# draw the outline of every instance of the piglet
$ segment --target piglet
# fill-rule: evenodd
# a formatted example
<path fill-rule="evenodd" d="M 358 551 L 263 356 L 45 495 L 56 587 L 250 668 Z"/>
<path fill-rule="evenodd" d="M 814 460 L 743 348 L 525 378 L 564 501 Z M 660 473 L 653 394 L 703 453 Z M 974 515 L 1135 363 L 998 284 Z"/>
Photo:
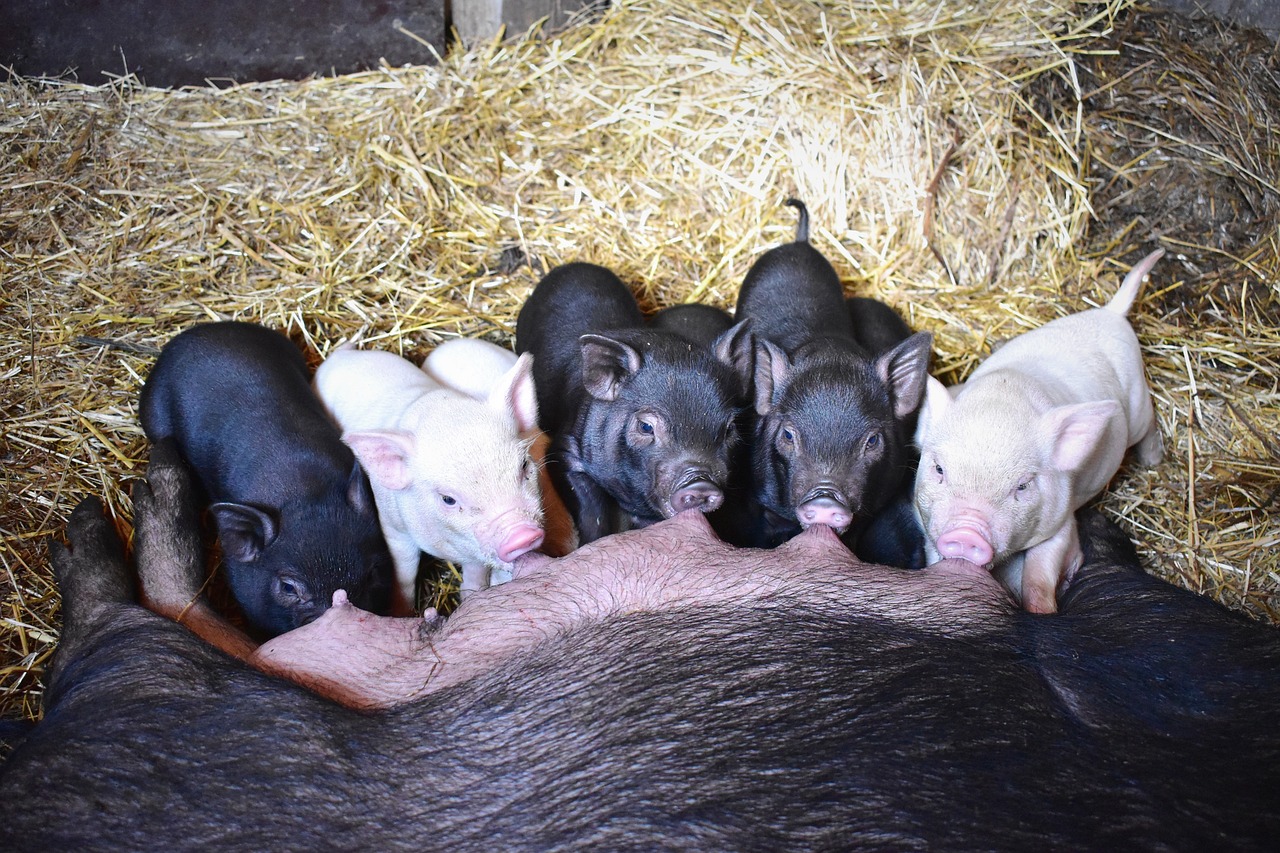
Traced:
<path fill-rule="evenodd" d="M 711 349 L 719 337 L 730 330 L 734 324 L 733 317 L 728 312 L 714 306 L 697 303 L 684 303 L 665 308 L 655 313 L 648 321 L 649 328 L 675 334 L 692 344 Z"/>
<path fill-rule="evenodd" d="M 923 568 L 926 564 L 923 535 L 914 511 L 912 497 L 918 454 L 912 442 L 917 424 L 918 411 L 901 422 L 899 436 L 904 452 L 904 471 L 898 486 L 889 496 L 886 504 L 878 509 L 852 545 L 856 554 L 866 562 L 911 569 Z M 846 302 L 853 336 L 863 351 L 875 358 L 893 349 L 912 335 L 911 329 L 894 308 L 878 300 L 865 297 L 847 297 Z"/>
<path fill-rule="evenodd" d="M 786 202 L 800 211 L 796 241 L 767 251 L 750 269 L 741 288 L 736 311 L 737 320 L 751 319 L 756 337 L 754 407 L 750 490 L 755 520 L 738 528 L 756 531 L 756 540 L 742 543 L 772 547 L 812 524 L 824 524 L 853 539 L 899 488 L 909 467 L 909 425 L 922 399 L 932 336 L 918 332 L 875 356 L 859 344 L 840 280 L 829 262 L 808 243 L 808 212 L 795 198 Z M 889 333 L 863 328 L 862 335 L 879 342 Z"/>
<path fill-rule="evenodd" d="M 483 340 L 460 338 L 448 341 L 435 348 L 422 363 L 422 370 L 441 384 L 481 401 L 487 401 L 492 393 L 514 370 L 518 362 L 517 356 L 509 350 Z M 522 433 L 522 439 L 530 443 L 530 455 L 538 466 L 540 494 L 543 508 L 545 537 L 539 551 L 550 557 L 564 557 L 577 547 L 577 534 L 568 511 L 551 481 L 544 464 L 550 443 L 549 437 L 539 429 L 534 428 Z M 510 570 L 504 566 L 491 569 L 491 584 L 497 584 L 510 579 Z"/>
<path fill-rule="evenodd" d="M 342 436 L 369 473 L 382 525 L 393 558 L 400 595 L 395 607 L 401 614 L 413 611 L 415 585 L 421 551 L 461 565 L 463 592 L 487 588 L 492 568 L 504 569 L 519 555 L 539 547 L 544 538 L 537 466 L 529 452 L 530 442 L 521 436 L 536 428 L 537 412 L 530 359 L 519 361 L 495 383 L 484 401 L 443 386 L 408 360 L 389 352 L 355 349 L 348 346 L 333 352 L 318 368 L 314 386 L 342 431 Z"/>
<path fill-rule="evenodd" d="M 551 470 L 584 544 L 627 527 L 647 525 L 690 508 L 710 513 L 722 504 L 738 401 L 749 378 L 750 337 L 742 323 L 717 336 L 711 347 L 695 346 L 676 333 L 646 328 L 635 298 L 614 273 L 600 266 L 578 262 L 554 268 L 539 282 L 517 318 L 516 351 L 533 354 L 542 426 L 552 437 Z"/>
<path fill-rule="evenodd" d="M 163 349 L 140 394 L 140 421 L 152 444 L 171 443 L 194 472 L 217 526 L 225 570 L 234 596 L 252 625 L 276 635 L 312 621 L 328 607 L 336 590 L 345 589 L 350 600 L 381 613 L 388 612 L 392 570 L 368 480 L 310 387 L 308 367 L 296 346 L 284 335 L 252 323 L 226 322 L 194 326 L 173 338 Z"/>
<path fill-rule="evenodd" d="M 1055 613 L 1057 590 L 1070 580 L 1082 560 L 1074 511 L 1100 493 L 1117 471 L 1127 448 L 1135 445 L 1138 461 L 1152 466 L 1162 458 L 1163 446 L 1144 373 L 1139 343 L 1126 316 L 1146 276 L 1164 252 L 1160 250 L 1148 255 L 1131 270 L 1108 305 L 1064 317 L 1010 340 L 988 357 L 959 388 L 947 389 L 931 377 L 916 437 L 922 454 L 915 485 L 915 507 L 925 532 L 929 561 L 956 556 L 994 569 L 1029 612 Z"/>

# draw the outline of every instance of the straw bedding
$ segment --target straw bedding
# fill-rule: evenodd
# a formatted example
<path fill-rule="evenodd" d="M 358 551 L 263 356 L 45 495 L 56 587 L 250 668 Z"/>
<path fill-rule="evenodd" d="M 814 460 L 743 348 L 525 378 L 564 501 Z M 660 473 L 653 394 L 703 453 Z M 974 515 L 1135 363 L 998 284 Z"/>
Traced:
<path fill-rule="evenodd" d="M 38 714 L 43 672 L 58 635 L 58 601 L 42 545 L 83 495 L 103 495 L 124 534 L 131 514 L 126 485 L 145 470 L 146 444 L 136 420 L 136 397 L 159 345 L 192 322 L 235 317 L 285 330 L 317 360 L 349 336 L 419 359 L 443 339 L 468 334 L 508 344 L 520 303 L 546 268 L 577 258 L 607 264 L 632 285 L 646 310 L 690 299 L 728 306 L 753 259 L 793 235 L 794 215 L 781 201 L 796 194 L 811 206 L 815 241 L 855 293 L 886 299 L 915 327 L 936 333 L 934 374 L 957 381 L 998 341 L 1110 296 L 1127 267 L 1159 244 L 1169 249 L 1134 312 L 1169 453 L 1155 470 L 1123 469 L 1101 505 L 1137 536 L 1152 571 L 1261 619 L 1279 621 L 1280 295 L 1278 76 L 1272 45 L 1244 34 L 1130 10 L 1128 1 L 1012 0 L 1002 3 L 623 0 L 596 22 L 545 38 L 523 36 L 448 53 L 437 67 L 390 68 L 334 79 L 175 91 L 143 89 L 127 78 L 92 87 L 62 80 L 5 83 L 0 174 L 0 375 L 4 383 L 0 702 L 6 715 Z"/>

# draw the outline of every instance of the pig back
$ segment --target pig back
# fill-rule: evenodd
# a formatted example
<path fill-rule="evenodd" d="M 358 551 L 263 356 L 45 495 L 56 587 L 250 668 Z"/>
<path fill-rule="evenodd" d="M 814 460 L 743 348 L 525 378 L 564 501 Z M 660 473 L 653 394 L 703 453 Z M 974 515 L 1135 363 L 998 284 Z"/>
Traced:
<path fill-rule="evenodd" d="M 412 405 L 426 394 L 442 390 L 443 386 L 435 379 L 406 359 L 394 353 L 378 350 L 360 350 L 343 348 L 334 352 L 320 365 L 315 378 L 316 391 L 323 404 L 344 433 L 370 429 L 401 428 L 401 420 Z"/>
<path fill-rule="evenodd" d="M 751 318 L 755 334 L 778 345 L 789 355 L 793 355 L 806 344 L 818 338 L 826 338 L 853 343 L 854 339 L 841 283 L 835 270 L 822 254 L 806 242 L 797 241 L 769 250 L 752 267 L 741 286 L 735 313 L 735 321 Z"/>
<path fill-rule="evenodd" d="M 846 301 L 853 338 L 867 355 L 876 356 L 893 348 L 911 336 L 912 332 L 900 315 L 889 305 L 869 297 L 848 297 Z"/>
<path fill-rule="evenodd" d="M 512 351 L 481 339 L 457 338 L 443 343 L 436 347 L 421 364 L 421 369 L 440 384 L 479 400 L 487 399 L 490 392 L 503 376 L 515 366 L 517 357 Z"/>
<path fill-rule="evenodd" d="M 1006 342 L 981 363 L 971 376 L 970 381 L 1007 369 L 1013 369 L 1031 378 L 1051 395 L 1055 405 L 1113 399 L 1122 406 L 1124 446 L 1132 445 L 1144 435 L 1151 416 L 1150 392 L 1145 377 L 1140 343 L 1127 318 L 1106 309 L 1091 309 L 1060 318 Z"/>
<path fill-rule="evenodd" d="M 665 308 L 656 313 L 649 321 L 649 328 L 674 334 L 697 346 L 710 350 L 719 336 L 728 331 L 735 324 L 732 316 L 722 309 L 709 305 L 694 303 L 686 303 Z"/>
<path fill-rule="evenodd" d="M 229 500 L 266 506 L 279 506 L 281 492 L 306 495 L 320 494 L 346 482 L 355 462 L 310 386 L 306 363 L 297 347 L 284 335 L 256 324 L 235 322 L 198 325 L 179 334 L 165 346 L 145 384 L 138 405 L 144 431 L 153 444 L 172 437 L 212 501 Z"/>
<path fill-rule="evenodd" d="M 587 334 L 608 334 L 615 330 L 643 327 L 643 316 L 632 293 L 613 272 L 602 266 L 583 262 L 575 262 L 554 268 L 537 284 L 517 316 L 516 353 L 531 352 L 534 356 L 533 372 L 539 405 L 539 425 L 549 433 L 560 432 L 570 427 L 585 394 L 582 381 L 580 336 Z"/>

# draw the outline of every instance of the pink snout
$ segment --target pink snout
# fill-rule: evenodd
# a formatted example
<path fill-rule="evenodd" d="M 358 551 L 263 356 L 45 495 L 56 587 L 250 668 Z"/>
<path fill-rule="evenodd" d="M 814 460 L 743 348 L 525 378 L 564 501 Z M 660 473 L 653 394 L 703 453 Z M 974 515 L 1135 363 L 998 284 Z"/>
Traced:
<path fill-rule="evenodd" d="M 720 488 L 710 481 L 706 480 L 699 480 L 681 487 L 672 495 L 671 502 L 674 512 L 678 513 L 690 509 L 698 509 L 704 512 L 710 512 L 719 507 L 723 501 L 723 494 Z"/>
<path fill-rule="evenodd" d="M 515 528 L 497 548 L 497 557 L 504 562 L 510 563 L 520 556 L 541 546 L 544 540 L 544 532 L 541 528 L 531 524 L 522 524 Z"/>
<path fill-rule="evenodd" d="M 852 512 L 845 504 L 832 498 L 822 497 L 805 502 L 796 508 L 797 516 L 802 525 L 806 527 L 817 524 L 822 524 L 842 532 L 852 523 Z"/>
<path fill-rule="evenodd" d="M 938 538 L 936 545 L 941 556 L 945 558 L 959 558 L 981 566 L 986 566 L 992 562 L 994 555 L 993 548 L 985 535 L 977 529 L 969 526 L 960 525 L 949 529 Z"/>

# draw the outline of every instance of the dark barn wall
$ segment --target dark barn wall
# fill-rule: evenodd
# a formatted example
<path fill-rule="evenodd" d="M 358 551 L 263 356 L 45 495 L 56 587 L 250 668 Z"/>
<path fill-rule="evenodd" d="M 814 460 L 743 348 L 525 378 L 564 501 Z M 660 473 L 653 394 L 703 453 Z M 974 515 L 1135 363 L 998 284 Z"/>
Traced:
<path fill-rule="evenodd" d="M 56 76 L 72 70 L 82 83 L 106 83 L 106 74 L 135 73 L 146 84 L 156 86 L 200 85 L 210 79 L 240 82 L 351 72 L 376 66 L 383 57 L 392 65 L 433 62 L 432 52 L 404 30 L 444 52 L 444 0 L 8 0 L 0 3 L 0 62 L 23 76 Z"/>
<path fill-rule="evenodd" d="M 505 24 L 508 35 L 523 31 L 544 16 L 549 29 L 556 29 L 585 6 L 603 7 L 608 0 L 452 0 L 332 0 L 12 0 L 0 0 L 0 65 L 22 76 L 59 76 L 70 72 L 87 85 L 105 82 L 108 75 L 135 74 L 146 84 L 157 86 L 202 85 L 208 80 L 238 82 L 351 72 L 373 67 L 383 59 L 392 65 L 432 62 L 433 54 L 419 39 L 443 54 L 447 24 L 452 22 L 468 44 L 492 37 Z M 1203 15 L 1262 30 L 1273 40 L 1280 36 L 1280 0 L 1151 0 L 1151 8 Z"/>

